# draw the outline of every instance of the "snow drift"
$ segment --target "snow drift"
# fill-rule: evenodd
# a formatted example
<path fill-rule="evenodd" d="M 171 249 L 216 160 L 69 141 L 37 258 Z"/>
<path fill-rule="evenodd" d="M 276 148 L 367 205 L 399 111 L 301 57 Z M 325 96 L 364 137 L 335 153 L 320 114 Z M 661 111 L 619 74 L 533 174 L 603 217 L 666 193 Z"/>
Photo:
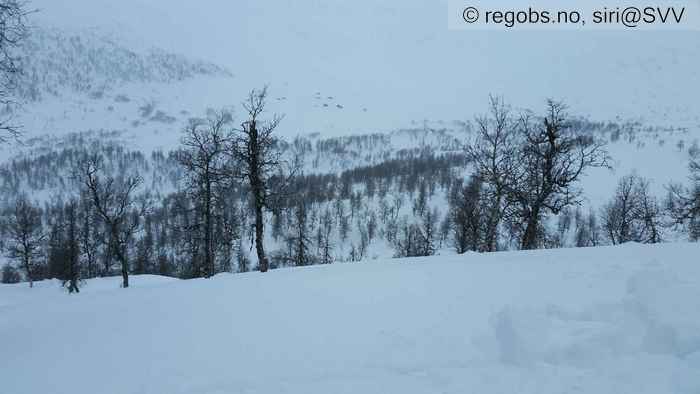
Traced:
<path fill-rule="evenodd" d="M 54 282 L 45 282 L 30 291 L 25 284 L 0 286 L 0 381 L 6 393 L 359 393 L 564 393 L 696 393 L 700 391 L 700 270 L 697 260 L 700 244 L 672 244 L 649 246 L 630 244 L 619 247 L 436 257 L 279 270 L 266 274 L 221 275 L 209 280 L 177 281 L 151 277 L 133 277 L 134 288 L 118 289 L 118 281 L 107 279 L 89 281 L 79 296 L 69 296 Z"/>

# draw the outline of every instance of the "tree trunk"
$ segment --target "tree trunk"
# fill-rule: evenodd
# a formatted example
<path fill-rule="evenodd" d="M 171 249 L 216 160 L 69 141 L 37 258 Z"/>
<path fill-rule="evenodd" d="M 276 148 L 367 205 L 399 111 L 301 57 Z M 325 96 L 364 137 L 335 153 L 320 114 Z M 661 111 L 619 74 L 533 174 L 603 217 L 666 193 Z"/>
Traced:
<path fill-rule="evenodd" d="M 87 274 L 88 278 L 92 278 L 93 276 L 93 257 L 91 252 L 90 251 L 86 251 L 87 263 Z"/>
<path fill-rule="evenodd" d="M 120 250 L 121 251 L 117 251 L 118 257 L 121 263 L 121 270 L 123 281 L 122 287 L 128 289 L 129 285 L 128 261 L 126 255 Z"/>
<path fill-rule="evenodd" d="M 33 289 L 33 275 L 31 271 L 31 266 L 30 261 L 28 256 L 24 256 L 24 264 L 27 275 L 28 281 L 29 279 L 29 287 Z"/>
<path fill-rule="evenodd" d="M 268 271 L 269 267 L 267 259 L 265 255 L 263 242 L 264 232 L 264 225 L 263 216 L 262 205 L 256 197 L 255 206 L 255 229 L 256 237 L 255 241 L 256 247 L 259 263 L 259 270 L 264 273 Z"/>
<path fill-rule="evenodd" d="M 129 286 L 128 266 L 128 263 L 124 261 L 122 261 L 122 272 L 123 284 L 123 288 L 128 288 Z"/>
<path fill-rule="evenodd" d="M 533 211 L 528 219 L 527 227 L 523 236 L 521 247 L 524 250 L 532 250 L 537 249 L 538 244 L 538 240 L 539 214 L 539 210 Z"/>
<path fill-rule="evenodd" d="M 207 178 L 205 188 L 205 253 L 205 277 L 212 277 L 214 274 L 213 251 L 212 243 L 212 227 L 211 188 L 211 183 Z M 209 174 L 205 175 L 209 177 Z"/>
<path fill-rule="evenodd" d="M 70 280 L 69 285 L 69 293 L 74 293 L 72 292 L 78 293 L 80 292 L 77 283 L 77 279 L 74 274 L 73 275 Z"/>
<path fill-rule="evenodd" d="M 128 270 L 129 266 L 128 262 L 128 258 L 125 252 L 122 248 L 121 244 L 118 240 L 114 242 L 115 244 L 115 253 L 117 257 L 121 264 L 121 272 L 123 280 L 122 287 L 127 289 L 129 286 L 129 274 Z"/>
<path fill-rule="evenodd" d="M 498 233 L 498 226 L 501 220 L 501 214 L 502 194 L 501 190 L 496 192 L 497 195 L 489 214 L 487 225 L 487 232 L 485 241 L 486 251 L 489 252 L 495 252 L 497 248 L 496 242 Z"/>
<path fill-rule="evenodd" d="M 255 224 L 256 240 L 255 240 L 260 272 L 267 272 L 269 268 L 268 260 L 265 255 L 263 242 L 264 236 L 264 222 L 263 211 L 265 203 L 265 190 L 262 178 L 260 163 L 260 154 L 261 147 L 258 140 L 258 132 L 256 122 L 252 121 L 250 125 L 248 148 L 249 154 L 249 181 L 254 200 L 255 210 Z"/>

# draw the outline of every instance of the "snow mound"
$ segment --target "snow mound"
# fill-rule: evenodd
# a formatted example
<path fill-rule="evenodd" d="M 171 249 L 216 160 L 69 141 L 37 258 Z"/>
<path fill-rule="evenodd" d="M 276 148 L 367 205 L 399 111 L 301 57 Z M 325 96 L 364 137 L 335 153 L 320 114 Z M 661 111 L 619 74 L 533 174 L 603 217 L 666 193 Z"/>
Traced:
<path fill-rule="evenodd" d="M 619 302 L 590 305 L 580 310 L 563 308 L 554 305 L 532 308 L 505 307 L 491 317 L 490 324 L 498 358 L 503 364 L 526 368 L 538 368 L 567 367 L 593 369 L 611 381 L 619 378 L 624 371 L 635 371 L 641 375 L 651 374 L 670 379 L 672 392 L 693 393 L 700 392 L 700 380 L 696 376 L 700 366 L 700 290 L 698 283 L 680 279 L 671 268 L 644 268 L 633 274 L 626 282 L 626 295 Z M 653 383 L 662 393 L 667 390 Z M 640 375 L 640 381 L 647 381 Z"/>

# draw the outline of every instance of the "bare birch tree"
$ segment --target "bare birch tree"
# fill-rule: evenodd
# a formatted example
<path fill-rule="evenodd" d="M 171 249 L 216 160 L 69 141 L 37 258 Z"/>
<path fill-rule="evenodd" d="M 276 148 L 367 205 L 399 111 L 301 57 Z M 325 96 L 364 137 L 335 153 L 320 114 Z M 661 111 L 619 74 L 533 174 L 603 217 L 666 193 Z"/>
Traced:
<path fill-rule="evenodd" d="M 274 177 L 281 175 L 283 163 L 278 146 L 278 141 L 274 133 L 283 117 L 275 115 L 267 121 L 260 118 L 265 112 L 267 93 L 267 87 L 261 90 L 252 90 L 243 105 L 243 107 L 247 113 L 247 120 L 242 123 L 240 129 L 235 130 L 229 148 L 229 152 L 237 167 L 235 174 L 237 178 L 246 183 L 249 188 L 255 215 L 255 243 L 260 272 L 267 272 L 269 268 L 269 262 L 265 254 L 264 241 L 264 211 L 269 208 L 273 195 Z"/>
<path fill-rule="evenodd" d="M 118 178 L 105 174 L 103 159 L 100 155 L 90 155 L 82 160 L 79 165 L 79 172 L 88 197 L 91 201 L 97 213 L 106 225 L 108 235 L 104 237 L 107 247 L 121 263 L 122 287 L 129 288 L 129 261 L 128 244 L 132 237 L 139 227 L 140 221 L 147 209 L 147 202 L 142 202 L 138 207 L 135 195 L 142 182 L 142 178 L 138 176 L 123 176 Z"/>

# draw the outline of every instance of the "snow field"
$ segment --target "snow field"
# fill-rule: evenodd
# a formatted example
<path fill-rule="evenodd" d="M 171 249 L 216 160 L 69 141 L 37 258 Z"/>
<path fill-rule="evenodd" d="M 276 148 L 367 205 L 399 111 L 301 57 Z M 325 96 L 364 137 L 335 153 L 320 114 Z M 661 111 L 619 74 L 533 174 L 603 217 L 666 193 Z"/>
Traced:
<path fill-rule="evenodd" d="M 698 244 L 630 245 L 618 247 L 435 257 L 278 270 L 267 274 L 220 275 L 210 280 L 164 282 L 153 277 L 133 277 L 134 289 L 118 289 L 118 281 L 100 280 L 99 286 L 90 282 L 79 296 L 62 295 L 55 284 L 40 284 L 33 297 L 15 297 L 26 289 L 14 285 L 0 288 L 0 338 L 4 339 L 0 361 L 0 380 L 10 393 L 232 393 L 464 393 L 565 393 L 697 393 L 700 389 L 700 266 L 694 257 L 700 250 Z"/>

